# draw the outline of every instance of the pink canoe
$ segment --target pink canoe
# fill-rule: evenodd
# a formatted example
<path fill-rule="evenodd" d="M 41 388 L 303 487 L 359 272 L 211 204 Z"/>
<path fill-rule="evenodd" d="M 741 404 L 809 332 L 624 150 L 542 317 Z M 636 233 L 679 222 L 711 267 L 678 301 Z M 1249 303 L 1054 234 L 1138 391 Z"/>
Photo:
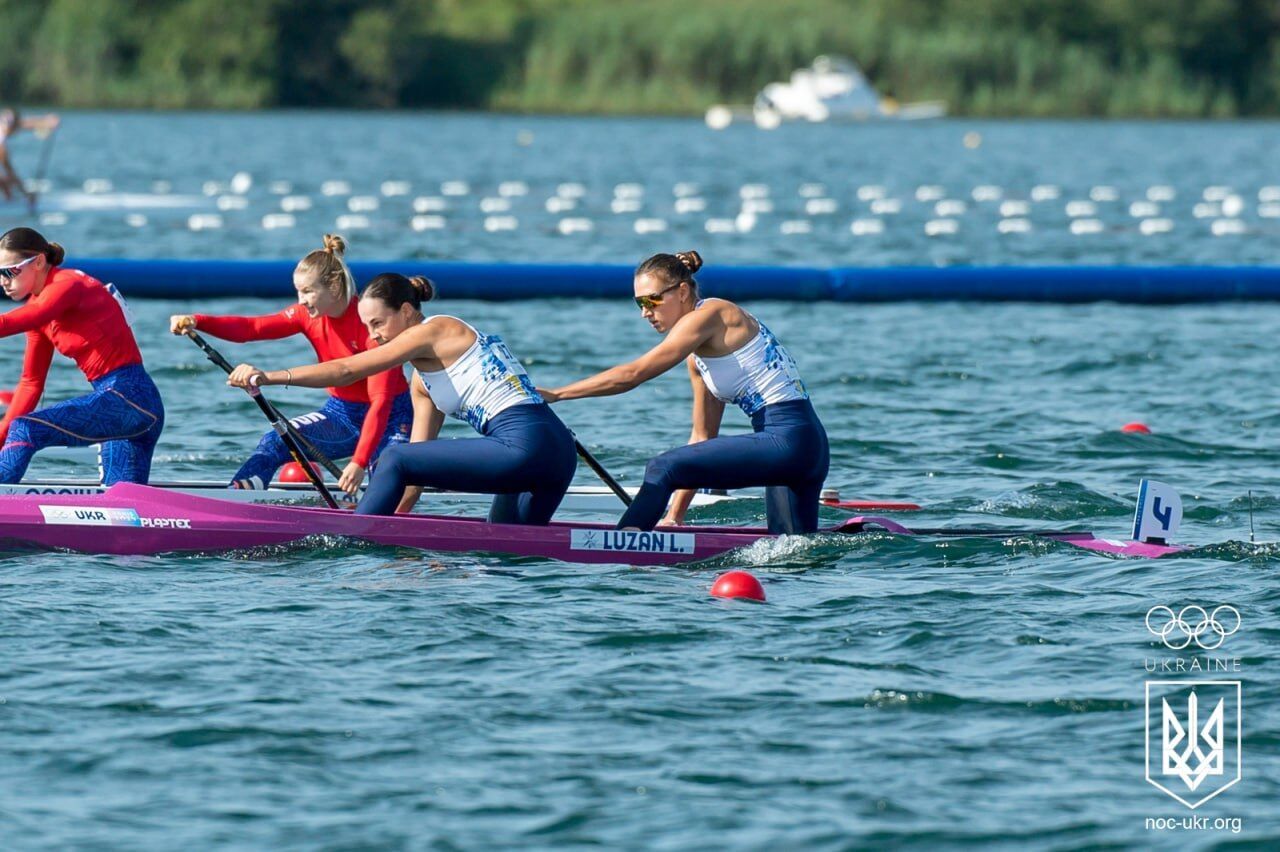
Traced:
<path fill-rule="evenodd" d="M 711 558 L 770 537 L 764 528 L 697 526 L 638 532 L 617 530 L 608 524 L 556 523 L 541 527 L 488 523 L 481 519 L 426 515 L 368 516 L 340 510 L 268 505 L 246 505 L 131 484 L 117 484 L 100 495 L 40 495 L 0 496 L 0 542 L 26 547 L 59 548 L 88 553 L 145 555 L 178 552 L 215 552 L 294 542 L 312 536 L 337 536 L 380 544 L 442 552 L 486 552 L 551 558 L 568 562 L 649 565 L 678 564 Z M 1034 535 L 1113 555 L 1159 557 L 1182 548 L 1098 539 L 1088 533 L 1023 530 L 912 530 L 884 518 L 859 516 L 823 532 L 846 534 L 880 531 L 896 534 L 956 537 L 1010 537 Z"/>

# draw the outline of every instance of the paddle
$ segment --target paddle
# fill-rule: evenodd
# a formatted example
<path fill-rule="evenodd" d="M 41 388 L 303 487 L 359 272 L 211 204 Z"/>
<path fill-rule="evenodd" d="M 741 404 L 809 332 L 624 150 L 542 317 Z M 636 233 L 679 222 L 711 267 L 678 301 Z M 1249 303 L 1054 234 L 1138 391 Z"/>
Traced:
<path fill-rule="evenodd" d="M 269 401 L 263 397 L 259 388 L 254 386 L 247 390 L 278 434 L 293 458 L 330 508 L 338 509 L 339 505 L 320 477 L 312 467 L 301 445 L 305 443 L 335 476 L 341 475 L 333 463 L 316 450 Z M 193 329 L 185 329 L 186 336 L 202 349 L 209 360 L 229 374 L 233 371 L 232 365 Z"/>
<path fill-rule="evenodd" d="M 56 125 L 43 140 L 39 162 L 33 183 L 37 186 L 43 181 L 49 165 L 58 128 Z M 33 192 L 30 201 L 31 212 L 35 212 L 39 192 Z"/>
<path fill-rule="evenodd" d="M 633 498 L 609 473 L 603 466 L 584 446 L 573 431 L 569 430 L 573 437 L 576 449 L 580 456 L 597 475 L 606 486 L 628 507 L 632 504 Z"/>

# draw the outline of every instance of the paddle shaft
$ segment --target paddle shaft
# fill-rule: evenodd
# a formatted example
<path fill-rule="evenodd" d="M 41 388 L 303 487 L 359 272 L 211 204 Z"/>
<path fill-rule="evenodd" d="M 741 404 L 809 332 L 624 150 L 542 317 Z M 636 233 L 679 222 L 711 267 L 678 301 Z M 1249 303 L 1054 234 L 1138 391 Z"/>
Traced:
<path fill-rule="evenodd" d="M 319 463 L 335 478 L 341 478 L 342 472 L 335 463 L 301 434 L 269 401 L 259 396 L 260 405 L 264 404 L 273 414 L 267 414 L 270 420 L 274 414 L 273 424 L 277 418 L 285 427 L 294 440 L 305 448 L 312 459 Z M 210 345 L 193 329 L 188 329 L 183 333 L 202 349 L 209 360 L 229 375 L 235 369 L 219 352 Z"/>
<path fill-rule="evenodd" d="M 633 498 L 612 476 L 603 466 L 585 447 L 571 429 L 569 434 L 573 435 L 575 447 L 580 456 L 597 475 L 606 486 L 628 507 L 632 504 Z"/>
<path fill-rule="evenodd" d="M 46 174 L 50 162 L 55 139 L 57 134 L 56 126 L 43 141 L 39 160 L 33 183 L 37 185 L 42 182 Z M 34 214 L 37 205 L 38 192 L 33 192 L 30 199 L 30 207 Z"/>

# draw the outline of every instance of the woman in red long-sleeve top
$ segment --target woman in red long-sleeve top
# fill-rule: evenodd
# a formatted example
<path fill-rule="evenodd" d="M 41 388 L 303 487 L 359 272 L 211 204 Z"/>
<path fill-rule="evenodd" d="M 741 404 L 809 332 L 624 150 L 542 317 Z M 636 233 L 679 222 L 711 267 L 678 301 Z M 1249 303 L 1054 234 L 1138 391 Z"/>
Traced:
<path fill-rule="evenodd" d="M 78 270 L 61 268 L 65 253 L 62 247 L 30 228 L 14 228 L 0 237 L 0 284 L 9 298 L 25 304 L 0 316 L 0 337 L 26 332 L 27 340 L 22 376 L 0 427 L 0 483 L 20 482 L 35 452 L 48 446 L 99 446 L 101 480 L 105 485 L 122 481 L 147 483 L 153 453 L 164 424 L 164 408 L 157 388 L 144 368 L 123 299 L 111 284 L 106 285 Z M 37 410 L 55 350 L 74 361 L 94 388 L 92 393 Z"/>
<path fill-rule="evenodd" d="M 355 283 L 343 257 L 346 245 L 340 236 L 325 235 L 325 247 L 309 253 L 296 267 L 293 279 L 299 302 L 277 313 L 258 317 L 196 315 L 179 315 L 171 317 L 171 332 L 182 335 L 190 327 L 232 342 L 278 339 L 302 333 L 312 345 L 320 363 L 357 354 L 375 346 L 358 314 Z M 292 419 L 293 425 L 317 448 L 332 458 L 352 457 L 337 484 L 348 493 L 356 492 L 367 471 L 387 445 L 408 441 L 413 415 L 408 386 L 400 367 L 346 385 L 328 388 L 330 399 L 317 411 Z M 278 434 L 267 431 L 252 454 L 234 476 L 230 487 L 263 489 L 270 483 L 277 469 L 291 457 Z"/>

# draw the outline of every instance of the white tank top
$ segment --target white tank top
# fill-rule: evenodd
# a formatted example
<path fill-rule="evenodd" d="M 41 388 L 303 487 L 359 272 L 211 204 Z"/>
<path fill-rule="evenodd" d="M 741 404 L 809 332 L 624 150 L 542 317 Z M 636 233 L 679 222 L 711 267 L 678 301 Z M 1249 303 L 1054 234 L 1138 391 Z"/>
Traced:
<path fill-rule="evenodd" d="M 694 356 L 695 364 L 710 392 L 722 402 L 736 404 L 750 417 L 768 405 L 785 401 L 809 399 L 808 394 L 800 377 L 796 363 L 786 350 L 764 324 L 753 317 L 760 331 L 749 341 L 729 355 L 705 358 Z"/>
<path fill-rule="evenodd" d="M 487 423 L 501 412 L 518 405 L 545 404 L 523 367 L 498 336 L 485 334 L 464 323 L 476 336 L 476 341 L 452 364 L 442 371 L 417 371 L 435 406 L 444 413 L 469 423 L 476 431 L 482 432 Z"/>

